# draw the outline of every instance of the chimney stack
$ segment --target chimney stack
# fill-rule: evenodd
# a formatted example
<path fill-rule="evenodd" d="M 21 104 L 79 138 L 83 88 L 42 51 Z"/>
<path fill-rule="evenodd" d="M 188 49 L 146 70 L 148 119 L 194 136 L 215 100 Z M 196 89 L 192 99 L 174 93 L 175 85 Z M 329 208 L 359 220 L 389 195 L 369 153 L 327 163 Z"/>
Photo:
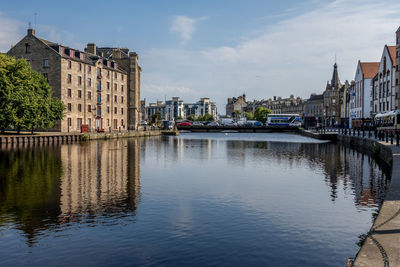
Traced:
<path fill-rule="evenodd" d="M 96 55 L 96 44 L 94 43 L 88 43 L 87 45 L 86 52 Z"/>
<path fill-rule="evenodd" d="M 27 35 L 30 36 L 34 36 L 35 34 L 35 30 L 31 28 L 30 27 L 27 31 Z"/>

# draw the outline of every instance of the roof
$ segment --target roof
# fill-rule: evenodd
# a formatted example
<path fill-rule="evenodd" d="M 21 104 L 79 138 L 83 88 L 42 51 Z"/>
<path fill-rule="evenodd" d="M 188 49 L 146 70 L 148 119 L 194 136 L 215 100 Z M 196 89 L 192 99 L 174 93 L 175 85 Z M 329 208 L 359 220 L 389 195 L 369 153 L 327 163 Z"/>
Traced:
<path fill-rule="evenodd" d="M 395 62 L 396 56 L 396 46 L 387 46 L 392 62 L 393 66 L 395 66 L 396 62 L 395 64 L 396 60 Z"/>
<path fill-rule="evenodd" d="M 380 62 L 360 62 L 361 69 L 363 73 L 364 77 L 364 79 L 371 79 L 378 73 Z"/>

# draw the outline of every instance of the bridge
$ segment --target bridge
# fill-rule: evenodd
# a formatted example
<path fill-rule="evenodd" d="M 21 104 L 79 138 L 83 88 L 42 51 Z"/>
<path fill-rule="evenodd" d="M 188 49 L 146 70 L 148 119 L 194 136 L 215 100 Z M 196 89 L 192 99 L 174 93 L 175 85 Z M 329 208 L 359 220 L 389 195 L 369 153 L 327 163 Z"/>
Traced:
<path fill-rule="evenodd" d="M 208 126 L 206 125 L 202 126 L 197 125 L 194 125 L 190 126 L 177 126 L 178 131 L 200 132 L 230 132 L 253 133 L 260 133 L 281 132 L 297 132 L 300 130 L 296 127 L 279 127 L 257 126 Z"/>

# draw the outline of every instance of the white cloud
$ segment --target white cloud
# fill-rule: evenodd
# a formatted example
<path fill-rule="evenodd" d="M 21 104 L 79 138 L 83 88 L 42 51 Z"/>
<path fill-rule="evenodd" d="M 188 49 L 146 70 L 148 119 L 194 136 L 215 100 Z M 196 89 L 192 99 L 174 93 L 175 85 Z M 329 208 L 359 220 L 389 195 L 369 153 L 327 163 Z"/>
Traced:
<path fill-rule="evenodd" d="M 192 18 L 185 16 L 180 15 L 182 16 L 175 16 L 173 19 L 172 26 L 171 24 L 170 31 L 171 31 L 179 34 L 182 40 L 182 43 L 184 43 L 192 38 L 193 33 L 195 32 L 196 24 L 199 21 L 204 19 L 206 18 Z"/>
<path fill-rule="evenodd" d="M 192 51 L 186 48 L 150 50 L 142 56 L 142 63 L 146 72 L 143 72 L 143 82 L 153 78 L 160 84 L 164 84 L 164 79 L 193 88 L 193 92 L 186 97 L 195 98 L 207 95 L 217 102 L 221 113 L 225 113 L 224 106 L 228 97 L 246 92 L 248 98 L 265 99 L 275 95 L 284 97 L 293 94 L 307 97 L 313 92 L 321 93 L 324 89 L 327 81 L 331 78 L 335 53 L 338 61 L 340 80 L 353 80 L 358 60 L 369 61 L 379 61 L 384 44 L 395 44 L 395 32 L 400 24 L 400 1 L 370 1 L 360 0 L 350 1 L 338 0 L 324 5 L 317 5 L 314 9 L 290 18 L 283 19 L 273 25 L 267 24 L 256 29 L 250 29 L 252 36 L 238 36 L 239 43 L 232 45 L 206 48 L 201 51 Z M 194 31 L 188 30 L 188 39 Z M 160 70 L 160 61 L 164 68 Z M 146 95 L 145 89 L 142 94 Z"/>
<path fill-rule="evenodd" d="M 0 31 L 0 52 L 6 52 L 10 49 L 12 44 L 16 44 L 22 37 L 23 35 L 20 30 L 20 29 L 22 25 L 20 22 L 10 18 L 6 17 L 4 14 L 0 13 L 0 26 L 1 24 Z"/>

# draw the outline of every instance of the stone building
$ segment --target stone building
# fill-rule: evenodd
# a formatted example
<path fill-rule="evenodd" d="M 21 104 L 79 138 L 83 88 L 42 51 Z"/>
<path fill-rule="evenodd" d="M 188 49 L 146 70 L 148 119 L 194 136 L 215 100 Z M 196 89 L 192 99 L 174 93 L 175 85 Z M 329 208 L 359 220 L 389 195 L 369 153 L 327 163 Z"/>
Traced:
<path fill-rule="evenodd" d="M 389 46 L 385 45 L 382 53 L 381 60 L 379 64 L 379 68 L 377 73 L 371 81 L 372 85 L 372 103 L 372 110 L 374 114 L 396 110 L 400 107 L 396 103 L 398 102 L 399 94 L 395 89 L 396 62 L 396 46 Z"/>
<path fill-rule="evenodd" d="M 321 94 L 311 94 L 309 99 L 305 101 L 305 117 L 314 117 L 317 121 L 322 120 L 324 108 L 323 110 L 324 104 L 324 96 Z"/>
<path fill-rule="evenodd" d="M 230 98 L 228 98 L 226 106 L 226 115 L 229 116 L 234 116 L 234 112 L 238 110 L 238 111 L 242 112 L 242 113 L 247 111 L 247 108 L 246 95 L 244 94 L 241 96 Z"/>
<path fill-rule="evenodd" d="M 341 127 L 345 127 L 347 128 L 351 125 L 349 124 L 350 112 L 350 102 L 351 92 L 354 91 L 355 82 L 353 81 L 352 80 L 349 84 L 347 80 L 345 84 L 346 85 L 341 88 L 340 96 L 341 100 L 340 101 L 340 115 Z"/>
<path fill-rule="evenodd" d="M 340 82 L 338 73 L 337 69 L 337 65 L 335 62 L 332 78 L 330 84 L 328 80 L 325 90 L 323 94 L 324 98 L 324 117 L 326 126 L 334 126 L 340 123 L 340 90 L 342 86 Z"/>
<path fill-rule="evenodd" d="M 137 53 L 133 52 L 129 52 L 129 48 L 109 48 L 111 47 L 96 48 L 96 44 L 92 43 L 88 45 L 86 51 L 93 54 L 96 54 L 109 60 L 112 60 L 118 63 L 119 67 L 127 73 L 128 77 L 127 83 L 128 89 L 128 97 L 127 101 L 128 107 L 128 130 L 136 130 L 139 123 L 141 119 L 140 96 L 140 80 L 142 68 L 138 64 L 138 57 Z"/>
<path fill-rule="evenodd" d="M 52 130 L 66 132 L 79 132 L 82 125 L 87 124 L 90 131 L 100 130 L 111 131 L 118 131 L 136 128 L 133 124 L 129 126 L 128 114 L 129 106 L 128 100 L 132 98 L 129 86 L 130 80 L 127 72 L 116 60 L 99 55 L 94 44 L 88 44 L 86 51 L 82 51 L 36 37 L 34 29 L 28 29 L 27 35 L 8 51 L 8 55 L 18 58 L 25 58 L 34 70 L 46 77 L 54 92 L 54 96 L 60 98 L 67 108 L 64 119 L 57 124 Z"/>

